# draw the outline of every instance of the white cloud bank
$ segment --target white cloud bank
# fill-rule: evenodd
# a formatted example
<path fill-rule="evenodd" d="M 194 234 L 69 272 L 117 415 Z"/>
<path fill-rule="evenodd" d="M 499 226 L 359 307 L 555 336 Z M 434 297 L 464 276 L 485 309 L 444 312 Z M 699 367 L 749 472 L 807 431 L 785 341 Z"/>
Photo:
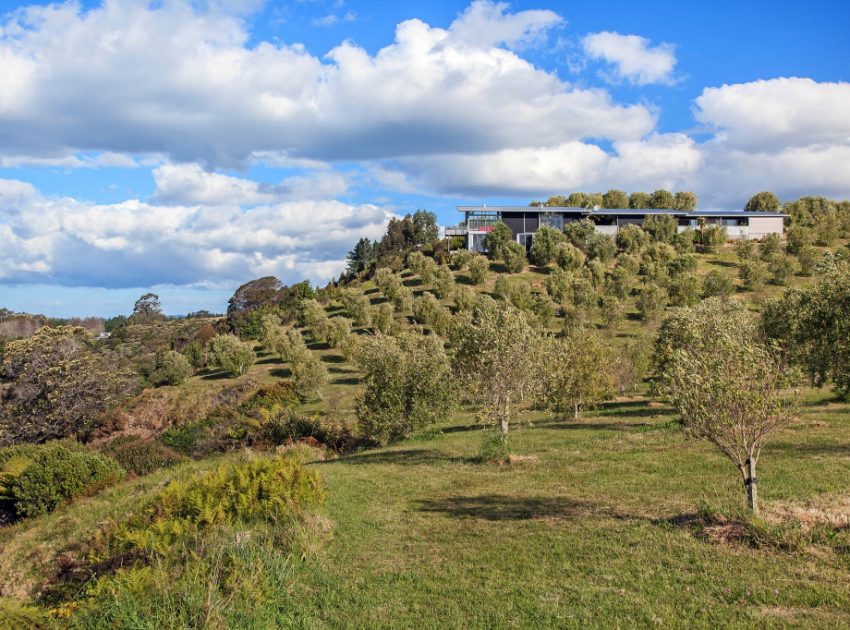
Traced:
<path fill-rule="evenodd" d="M 155 205 L 134 200 L 116 204 L 97 205 L 68 198 L 53 199 L 44 196 L 27 183 L 0 179 L 0 283 L 47 282 L 71 286 L 135 287 L 155 284 L 232 286 L 255 276 L 274 275 L 289 283 L 306 278 L 323 283 L 343 271 L 345 254 L 359 237 L 379 238 L 391 214 L 373 205 L 352 205 L 332 200 L 308 200 L 271 203 L 246 210 L 226 202 L 215 205 Z M 234 197 L 250 187 L 228 181 L 226 187 Z M 214 188 L 222 185 L 214 176 L 208 184 Z"/>
<path fill-rule="evenodd" d="M 675 47 L 667 42 L 653 47 L 648 39 L 637 35 L 625 35 L 608 31 L 586 35 L 581 41 L 585 55 L 592 59 L 604 61 L 612 65 L 614 77 L 640 85 L 655 84 L 669 84 L 674 83 L 673 71 L 676 64 Z"/>

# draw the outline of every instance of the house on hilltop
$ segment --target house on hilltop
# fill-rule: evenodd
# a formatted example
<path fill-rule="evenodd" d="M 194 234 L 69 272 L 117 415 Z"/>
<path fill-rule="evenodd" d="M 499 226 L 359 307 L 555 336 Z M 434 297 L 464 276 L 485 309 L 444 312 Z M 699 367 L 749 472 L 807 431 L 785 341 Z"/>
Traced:
<path fill-rule="evenodd" d="M 457 210 L 465 214 L 465 223 L 459 227 L 446 229 L 446 236 L 461 236 L 466 238 L 467 248 L 473 251 L 484 251 L 483 239 L 497 221 L 501 221 L 508 225 L 516 241 L 530 248 L 534 233 L 541 227 L 546 226 L 561 230 L 569 222 L 588 218 L 594 222 L 597 231 L 615 236 L 621 227 L 631 224 L 641 225 L 647 216 L 663 214 L 672 216 L 677 220 L 679 232 L 708 225 L 720 225 L 726 228 L 730 240 L 759 239 L 769 234 L 783 234 L 786 214 L 772 212 L 696 210 L 687 211 L 671 209 L 589 209 L 577 207 L 490 206 L 458 206 Z"/>

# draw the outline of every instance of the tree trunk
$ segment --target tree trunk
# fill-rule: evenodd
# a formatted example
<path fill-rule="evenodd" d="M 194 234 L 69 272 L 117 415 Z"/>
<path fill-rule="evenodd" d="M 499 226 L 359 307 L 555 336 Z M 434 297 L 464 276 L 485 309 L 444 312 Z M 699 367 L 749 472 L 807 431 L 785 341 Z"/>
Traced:
<path fill-rule="evenodd" d="M 504 405 L 503 412 L 501 415 L 499 423 L 499 427 L 502 439 L 506 443 L 508 434 L 509 426 L 509 403 L 506 402 Z"/>
<path fill-rule="evenodd" d="M 754 515 L 758 514 L 757 480 L 756 473 L 756 465 L 753 459 L 749 458 L 746 463 L 747 464 L 746 479 L 745 483 L 748 497 L 748 503 L 751 510 Z"/>
<path fill-rule="evenodd" d="M 574 402 L 574 420 L 578 420 L 580 417 L 579 406 L 578 402 Z"/>

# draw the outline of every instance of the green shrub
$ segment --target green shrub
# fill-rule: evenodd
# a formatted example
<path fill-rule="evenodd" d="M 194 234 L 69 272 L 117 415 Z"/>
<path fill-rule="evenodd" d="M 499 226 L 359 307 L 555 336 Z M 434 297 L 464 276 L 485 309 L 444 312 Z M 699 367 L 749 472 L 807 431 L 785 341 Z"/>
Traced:
<path fill-rule="evenodd" d="M 186 460 L 185 456 L 156 440 L 146 440 L 138 436 L 121 436 L 110 441 L 101 448 L 102 452 L 116 461 L 127 471 L 139 475 L 145 475 L 162 468 L 170 467 Z"/>
<path fill-rule="evenodd" d="M 703 298 L 720 297 L 731 295 L 735 291 L 735 287 L 731 277 L 727 274 L 718 270 L 712 270 L 706 274 L 703 280 Z"/>
<path fill-rule="evenodd" d="M 479 254 L 472 256 L 467 263 L 468 276 L 471 282 L 476 285 L 483 284 L 486 278 L 487 273 L 489 269 L 489 263 L 486 257 Z"/>
<path fill-rule="evenodd" d="M 101 454 L 92 452 L 72 443 L 52 442 L 40 445 L 21 445 L 0 449 L 0 508 L 13 518 L 30 517 L 50 512 L 66 500 L 92 493 L 116 482 L 123 477 L 124 471 L 115 461 Z"/>
<path fill-rule="evenodd" d="M 478 460 L 483 463 L 504 463 L 508 461 L 510 454 L 507 442 L 497 430 L 488 430 L 484 432 L 479 451 Z"/>
<path fill-rule="evenodd" d="M 525 270 L 528 263 L 525 248 L 515 241 L 510 241 L 501 247 L 501 255 L 508 273 L 519 273 Z"/>
<path fill-rule="evenodd" d="M 333 420 L 324 420 L 319 416 L 303 414 L 295 410 L 281 407 L 274 407 L 261 411 L 262 421 L 259 431 L 260 441 L 269 446 L 275 446 L 288 444 L 304 440 L 317 442 L 335 450 L 343 450 L 352 442 L 352 436 L 347 426 Z"/>
<path fill-rule="evenodd" d="M 160 350 L 156 355 L 154 369 L 149 378 L 150 382 L 155 386 L 170 385 L 179 385 L 192 375 L 193 371 L 192 365 L 187 357 L 173 350 Z"/>

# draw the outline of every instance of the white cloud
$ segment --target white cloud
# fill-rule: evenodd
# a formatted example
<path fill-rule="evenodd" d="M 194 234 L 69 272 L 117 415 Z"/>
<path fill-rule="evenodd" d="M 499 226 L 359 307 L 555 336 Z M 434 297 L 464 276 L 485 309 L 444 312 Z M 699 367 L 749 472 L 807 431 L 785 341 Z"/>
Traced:
<path fill-rule="evenodd" d="M 154 205 L 134 200 L 116 204 L 97 205 L 68 198 L 54 199 L 43 196 L 30 185 L 12 180 L 0 180 L 0 283 L 50 283 L 68 286 L 132 287 L 159 284 L 187 285 L 235 283 L 272 273 L 288 283 L 307 278 L 320 283 L 343 271 L 345 253 L 359 237 L 380 238 L 391 213 L 372 205 L 353 205 L 331 200 L 279 202 L 245 210 L 235 205 Z"/>
<path fill-rule="evenodd" d="M 246 21 L 238 14 L 200 9 L 189 0 L 154 3 L 138 0 L 105 0 L 101 7 L 84 11 L 76 3 L 30 7 L 15 13 L 0 27 L 0 94 L 4 95 L 0 109 L 0 151 L 7 156 L 52 157 L 82 152 L 161 153 L 176 162 L 198 162 L 210 166 L 237 166 L 259 153 L 285 153 L 291 158 L 320 160 L 379 159 L 447 152 L 475 153 L 534 145 L 554 146 L 588 137 L 617 141 L 638 139 L 654 128 L 654 116 L 645 106 L 615 104 L 605 90 L 576 88 L 537 68 L 510 49 L 537 41 L 562 20 L 549 10 L 508 13 L 504 4 L 474 2 L 448 29 L 436 28 L 415 19 L 398 24 L 394 42 L 372 54 L 348 41 L 333 49 L 322 61 L 298 45 L 250 44 Z"/>
<path fill-rule="evenodd" d="M 207 171 L 195 163 L 182 164 L 164 164 L 154 169 L 153 174 L 156 185 L 155 199 L 162 202 L 188 204 L 249 206 L 286 200 L 307 199 L 315 200 L 333 198 L 346 192 L 349 186 L 345 175 L 332 171 L 322 171 L 305 175 L 292 176 L 277 184 L 265 184 L 249 179 Z"/>
<path fill-rule="evenodd" d="M 722 136 L 730 146 L 759 150 L 766 150 L 834 143 L 850 144 L 850 82 L 820 83 L 808 78 L 777 78 L 705 89 L 696 100 L 695 117 L 701 122 L 709 126 Z"/>
<path fill-rule="evenodd" d="M 648 39 L 637 35 L 625 35 L 607 31 L 587 35 L 581 40 L 585 54 L 592 59 L 602 60 L 612 65 L 616 77 L 640 85 L 659 83 L 670 84 L 674 82 L 673 71 L 676 63 L 675 48 L 672 44 L 662 43 L 653 47 Z"/>

